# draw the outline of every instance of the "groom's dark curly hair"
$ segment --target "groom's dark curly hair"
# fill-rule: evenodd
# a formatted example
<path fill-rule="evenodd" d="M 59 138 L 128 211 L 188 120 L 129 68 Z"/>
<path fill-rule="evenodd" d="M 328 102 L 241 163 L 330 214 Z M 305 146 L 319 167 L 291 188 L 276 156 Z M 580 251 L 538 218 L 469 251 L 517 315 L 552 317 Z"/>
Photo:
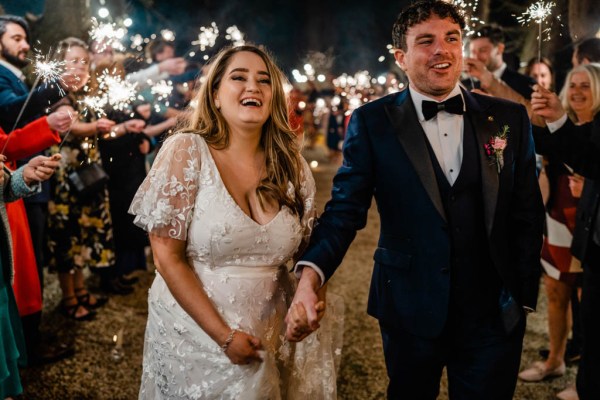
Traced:
<path fill-rule="evenodd" d="M 439 0 L 423 0 L 414 3 L 400 12 L 392 28 L 392 39 L 394 48 L 398 49 L 407 50 L 406 33 L 409 28 L 429 19 L 433 14 L 443 19 L 449 18 L 456 22 L 462 30 L 465 28 L 465 18 L 460 8 L 455 5 Z"/>

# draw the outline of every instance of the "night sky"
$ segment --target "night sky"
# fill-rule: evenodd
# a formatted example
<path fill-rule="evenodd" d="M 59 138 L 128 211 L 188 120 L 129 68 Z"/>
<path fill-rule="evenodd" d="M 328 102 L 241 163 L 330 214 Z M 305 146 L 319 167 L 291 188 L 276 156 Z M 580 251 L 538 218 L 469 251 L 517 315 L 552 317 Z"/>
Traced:
<path fill-rule="evenodd" d="M 288 73 L 295 68 L 301 68 L 307 60 L 308 53 L 316 51 L 326 53 L 331 72 L 338 74 L 343 72 L 352 73 L 366 68 L 374 75 L 394 68 L 392 56 L 387 53 L 386 45 L 391 43 L 391 27 L 398 13 L 407 1 L 363 0 L 307 0 L 300 2 L 273 0 L 248 1 L 240 0 L 154 0 L 152 9 L 144 7 L 141 0 L 105 0 L 108 9 L 120 11 L 119 3 L 124 4 L 125 11 L 134 21 L 129 34 L 138 33 L 147 36 L 167 27 L 176 33 L 178 53 L 183 53 L 190 48 L 190 43 L 197 38 L 200 26 L 207 26 L 213 21 L 217 23 L 222 38 L 215 47 L 228 43 L 224 40 L 225 30 L 229 25 L 236 25 L 246 36 L 247 41 L 264 45 L 274 54 L 281 67 Z M 52 0 L 0 0 L 6 12 L 21 15 L 28 11 L 39 15 Z M 89 0 L 93 11 L 100 7 L 100 0 Z M 379 62 L 378 57 L 385 56 L 385 62 Z"/>

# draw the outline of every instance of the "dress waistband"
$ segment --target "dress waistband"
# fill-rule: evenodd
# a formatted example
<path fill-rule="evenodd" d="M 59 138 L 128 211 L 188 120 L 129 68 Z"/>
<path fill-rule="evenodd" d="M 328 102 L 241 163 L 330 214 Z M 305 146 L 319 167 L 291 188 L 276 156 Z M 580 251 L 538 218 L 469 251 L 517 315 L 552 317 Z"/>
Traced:
<path fill-rule="evenodd" d="M 236 278 L 238 277 L 242 278 L 256 277 L 258 278 L 279 273 L 281 271 L 287 270 L 286 269 L 285 265 L 275 266 L 222 266 L 211 268 L 203 264 L 199 265 L 196 263 L 196 269 L 200 275 L 211 275 L 215 276 L 226 275 L 229 277 Z"/>

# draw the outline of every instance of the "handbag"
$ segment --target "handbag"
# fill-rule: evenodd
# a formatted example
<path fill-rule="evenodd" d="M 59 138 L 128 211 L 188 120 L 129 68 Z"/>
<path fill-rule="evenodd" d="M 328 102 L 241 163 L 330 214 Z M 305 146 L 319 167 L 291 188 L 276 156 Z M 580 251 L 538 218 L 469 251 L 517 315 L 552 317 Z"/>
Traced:
<path fill-rule="evenodd" d="M 109 177 L 103 168 L 97 163 L 93 162 L 85 165 L 70 173 L 68 176 L 69 181 L 77 194 L 82 197 L 86 197 L 100 192 L 108 181 Z"/>
<path fill-rule="evenodd" d="M 91 162 L 91 161 L 78 168 L 69 174 L 68 173 L 68 178 L 75 193 L 80 197 L 88 197 L 96 194 L 103 190 L 104 186 L 108 182 L 109 177 L 105 170 L 96 162 Z M 97 136 L 95 136 L 95 143 L 97 148 Z"/>

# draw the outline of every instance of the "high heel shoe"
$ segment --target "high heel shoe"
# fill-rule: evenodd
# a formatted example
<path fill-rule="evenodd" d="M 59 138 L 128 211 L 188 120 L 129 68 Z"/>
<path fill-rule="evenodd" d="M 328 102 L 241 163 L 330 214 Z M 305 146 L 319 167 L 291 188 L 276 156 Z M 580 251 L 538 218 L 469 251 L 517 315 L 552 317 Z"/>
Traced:
<path fill-rule="evenodd" d="M 66 304 L 73 300 L 77 300 L 76 296 L 71 296 L 62 299 L 60 305 L 60 312 L 67 317 L 74 320 L 79 321 L 88 321 L 94 318 L 96 313 L 93 310 L 89 310 L 77 301 L 75 304 Z M 77 316 L 77 312 L 81 306 L 88 312 L 85 314 Z"/>
<path fill-rule="evenodd" d="M 108 297 L 104 296 L 95 295 L 92 297 L 96 300 L 93 303 L 91 302 L 92 296 L 85 288 L 79 288 L 75 289 L 76 297 L 80 305 L 82 305 L 88 309 L 97 309 L 103 306 L 108 301 Z"/>

